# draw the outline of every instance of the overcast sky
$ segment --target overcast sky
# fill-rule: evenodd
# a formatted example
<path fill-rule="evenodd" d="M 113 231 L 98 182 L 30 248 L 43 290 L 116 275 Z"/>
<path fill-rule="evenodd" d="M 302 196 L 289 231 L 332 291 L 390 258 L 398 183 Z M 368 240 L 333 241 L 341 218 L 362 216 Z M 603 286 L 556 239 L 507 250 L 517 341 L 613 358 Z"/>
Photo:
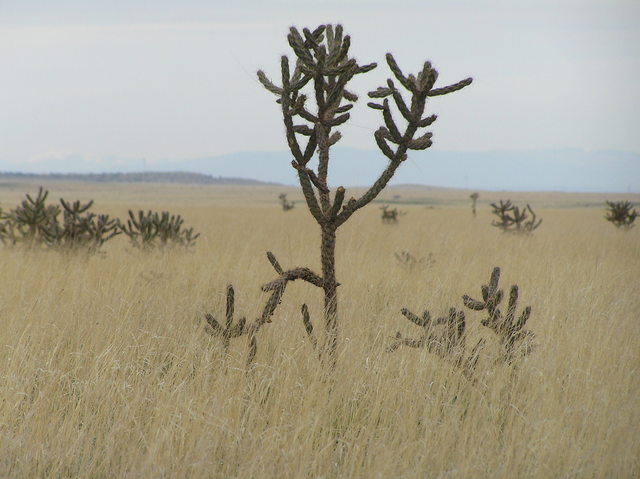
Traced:
<path fill-rule="evenodd" d="M 537 0 L 379 1 L 345 0 L 248 1 L 184 0 L 180 1 L 0 0 L 0 166 L 19 161 L 38 161 L 75 155 L 91 160 L 123 158 L 154 160 L 202 157 L 239 151 L 286 149 L 278 106 L 254 78 L 260 67 L 277 80 L 280 54 L 289 54 L 286 38 L 289 25 L 314 27 L 321 23 L 341 23 L 352 38 L 352 54 L 362 63 L 379 62 L 378 70 L 359 77 L 351 88 L 362 95 L 380 85 L 389 75 L 383 55 L 392 51 L 404 71 L 417 71 L 428 58 L 439 71 L 441 86 L 473 75 L 474 83 L 463 91 L 434 100 L 430 108 L 440 116 L 434 127 L 434 148 L 445 150 L 473 150 L 555 148 L 612 149 L 640 152 L 640 0 Z M 342 127 L 344 146 L 373 149 L 372 133 L 380 123 L 379 115 L 366 107 L 362 96 L 349 125 Z"/>

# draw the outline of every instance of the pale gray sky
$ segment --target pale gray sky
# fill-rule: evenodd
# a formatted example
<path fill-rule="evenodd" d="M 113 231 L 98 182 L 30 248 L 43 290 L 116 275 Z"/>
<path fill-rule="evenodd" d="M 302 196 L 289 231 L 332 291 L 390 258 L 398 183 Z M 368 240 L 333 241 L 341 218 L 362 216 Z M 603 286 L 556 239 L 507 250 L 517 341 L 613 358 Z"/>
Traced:
<path fill-rule="evenodd" d="M 640 88 L 640 0 L 486 0 L 421 1 L 305 0 L 268 2 L 250 1 L 185 0 L 181 1 L 0 0 L 0 170 L 18 162 L 77 156 L 92 160 L 123 158 L 155 160 L 201 157 L 240 151 L 286 149 L 278 108 L 272 97 L 255 81 L 255 71 L 261 67 L 277 80 L 280 54 L 289 54 L 285 36 L 290 25 L 314 27 L 323 22 L 341 23 L 352 38 L 352 52 L 361 63 L 379 62 L 378 69 L 355 82 L 353 89 L 362 95 L 349 126 L 342 128 L 345 146 L 373 149 L 372 131 L 381 123 L 377 114 L 366 107 L 366 92 L 380 85 L 389 74 L 383 59 L 387 51 L 393 52 L 404 71 L 416 71 L 428 58 L 440 72 L 440 85 L 473 76 L 473 86 L 432 102 L 432 111 L 440 115 L 434 126 L 434 148 L 445 150 L 476 150 L 553 148 L 615 149 L 640 152 Z"/>

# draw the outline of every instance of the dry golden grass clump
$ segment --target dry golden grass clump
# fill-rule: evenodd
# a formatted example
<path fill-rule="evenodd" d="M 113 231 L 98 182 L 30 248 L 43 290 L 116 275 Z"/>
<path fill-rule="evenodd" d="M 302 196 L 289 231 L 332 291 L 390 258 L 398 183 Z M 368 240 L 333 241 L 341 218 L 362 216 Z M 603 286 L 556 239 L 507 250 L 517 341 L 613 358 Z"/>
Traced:
<path fill-rule="evenodd" d="M 82 188 L 76 185 L 66 196 L 96 200 L 111 216 L 124 217 L 128 208 L 172 209 L 202 233 L 194 249 L 142 252 L 117 239 L 105 246 L 105 255 L 73 259 L 55 252 L 1 248 L 2 284 L 0 291 L 0 478 L 117 477 L 212 478 L 447 477 L 464 478 L 635 477 L 640 476 L 640 342 L 638 331 L 640 304 L 640 230 L 618 231 L 603 221 L 601 207 L 555 209 L 548 204 L 539 206 L 546 225 L 531 236 L 503 235 L 490 224 L 490 209 L 478 203 L 477 221 L 468 216 L 468 192 L 441 193 L 439 209 L 403 203 L 409 217 L 392 228 L 382 227 L 376 204 L 362 210 L 343 228 L 336 252 L 340 279 L 342 328 L 335 370 L 328 378 L 305 333 L 299 308 L 303 302 L 316 317 L 323 309 L 323 291 L 292 283 L 271 321 L 262 330 L 254 369 L 245 372 L 246 342 L 242 337 L 225 346 L 219 338 L 205 334 L 207 311 L 224 322 L 228 283 L 235 286 L 235 320 L 259 317 L 268 294 L 259 288 L 273 278 L 273 269 L 262 253 L 269 250 L 288 263 L 320 267 L 318 226 L 305 209 L 296 208 L 283 215 L 276 196 L 281 190 L 202 187 L 120 186 L 113 197 L 113 186 Z M 403 319 L 400 310 L 444 312 L 451 306 L 463 309 L 462 294 L 476 296 L 495 265 L 502 266 L 501 285 L 519 285 L 520 307 L 533 307 L 525 328 L 535 333 L 535 350 L 511 366 L 500 359 L 505 349 L 494 333 L 480 323 L 485 313 L 467 312 L 466 333 L 469 347 L 484 339 L 484 348 L 471 381 L 453 362 L 425 349 L 400 348 L 392 353 L 385 352 L 399 328 L 403 336 L 415 336 L 416 326 Z M 399 250 L 436 259 L 428 268 L 403 268 L 394 255 Z M 0 189 L 0 203 L 19 199 L 28 188 Z M 420 191 L 403 193 L 403 198 L 425 197 Z M 301 195 L 291 189 L 288 195 L 298 202 Z M 47 185 L 56 195 L 64 186 Z M 482 201 L 496 201 L 487 191 Z"/>

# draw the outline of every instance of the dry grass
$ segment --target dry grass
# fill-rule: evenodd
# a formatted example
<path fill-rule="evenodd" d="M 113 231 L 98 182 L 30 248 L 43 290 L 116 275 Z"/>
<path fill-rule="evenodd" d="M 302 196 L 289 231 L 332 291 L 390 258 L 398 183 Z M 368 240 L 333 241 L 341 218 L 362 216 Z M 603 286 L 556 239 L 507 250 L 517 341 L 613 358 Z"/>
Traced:
<path fill-rule="evenodd" d="M 129 207 L 170 209 L 203 234 L 192 253 L 142 253 L 130 249 L 122 236 L 106 247 L 107 256 L 74 260 L 49 252 L 1 249 L 3 283 L 0 292 L 0 478 L 105 477 L 276 477 L 281 478 L 378 477 L 638 477 L 640 473 L 640 339 L 640 227 L 625 234 L 603 220 L 603 209 L 571 209 L 571 204 L 605 198 L 561 196 L 556 210 L 547 194 L 547 209 L 533 203 L 545 223 L 529 238 L 505 236 L 490 225 L 490 210 L 481 202 L 476 220 L 472 220 L 467 192 L 422 192 L 422 197 L 434 194 L 442 204 L 462 205 L 429 209 L 422 204 L 401 206 L 407 213 L 396 226 L 382 226 L 375 204 L 356 215 L 338 234 L 341 330 L 340 358 L 333 380 L 325 380 L 301 326 L 300 305 L 306 301 L 316 322 L 321 319 L 321 291 L 303 284 L 290 285 L 272 323 L 260 330 L 257 368 L 248 376 L 243 370 L 245 339 L 233 342 L 230 357 L 224 357 L 220 342 L 204 333 L 203 312 L 223 315 L 226 283 L 236 286 L 236 313 L 255 318 L 267 296 L 258 289 L 274 275 L 263 253 L 272 249 L 284 267 L 303 266 L 319 269 L 317 227 L 301 205 L 284 214 L 276 202 L 279 190 L 160 186 L 87 186 L 51 184 L 51 198 L 96 198 L 96 209 L 123 217 Z M 442 314 L 451 306 L 462 307 L 461 294 L 476 296 L 495 265 L 503 267 L 502 287 L 518 282 L 522 304 L 534 308 L 528 327 L 536 333 L 537 350 L 515 370 L 486 359 L 479 364 L 478 384 L 472 385 L 450 364 L 421 350 L 401 349 L 389 355 L 384 350 L 397 330 L 415 337 L 417 328 L 401 317 L 400 308 Z M 402 250 L 437 259 L 432 268 L 401 269 L 392 253 Z M 31 188 L 21 185 L 0 189 L 0 202 L 6 209 Z M 467 312 L 470 335 L 492 337 L 478 325 L 483 313 Z M 421 199 L 417 190 L 402 196 Z M 300 201 L 293 189 L 288 198 Z"/>

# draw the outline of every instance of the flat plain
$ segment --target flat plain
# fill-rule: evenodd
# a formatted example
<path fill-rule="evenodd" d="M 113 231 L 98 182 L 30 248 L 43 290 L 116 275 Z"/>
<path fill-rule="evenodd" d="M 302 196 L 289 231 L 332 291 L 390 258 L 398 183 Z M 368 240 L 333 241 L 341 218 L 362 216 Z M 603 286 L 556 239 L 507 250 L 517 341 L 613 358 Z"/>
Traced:
<path fill-rule="evenodd" d="M 219 339 L 206 334 L 204 313 L 224 318 L 226 284 L 236 287 L 236 316 L 257 317 L 268 296 L 259 288 L 276 276 L 264 253 L 271 250 L 285 268 L 304 266 L 319 270 L 319 233 L 296 188 L 125 184 L 51 183 L 50 199 L 95 199 L 94 210 L 125 218 L 128 209 L 168 210 L 179 214 L 202 235 L 193 249 L 141 253 L 120 236 L 105 245 L 104 254 L 87 257 L 2 247 L 0 303 L 0 477 L 23 478 L 87 477 L 231 478 L 389 478 L 640 477 L 640 227 L 621 232 L 604 220 L 604 199 L 640 201 L 640 195 L 481 192 L 477 218 L 471 215 L 469 191 L 410 188 L 385 190 L 380 201 L 359 212 L 338 232 L 337 259 L 340 337 L 338 364 L 330 375 L 322 367 L 305 334 L 299 307 L 308 303 L 313 323 L 321 330 L 322 293 L 308 284 L 291 283 L 272 321 L 259 332 L 256 365 L 250 372 L 245 371 L 246 339 L 235 339 L 227 356 Z M 497 361 L 499 346 L 492 332 L 480 324 L 486 313 L 466 310 L 469 341 L 486 340 L 472 381 L 450 362 L 422 349 L 385 350 L 397 332 L 416 338 L 420 329 L 401 316 L 400 309 L 443 315 L 452 307 L 463 309 L 462 294 L 478 297 L 494 266 L 502 267 L 501 288 L 520 285 L 519 310 L 529 304 L 533 310 L 527 326 L 535 335 L 533 352 L 513 366 Z M 502 198 L 531 204 L 544 223 L 530 236 L 504 235 L 491 225 L 490 202 Z M 38 186 L 27 182 L 0 183 L 0 204 L 5 212 Z M 387 200 L 405 212 L 396 225 L 382 225 L 379 208 Z M 401 251 L 432 260 L 406 268 L 395 257 Z M 293 210 L 283 213 L 276 198 L 281 191 L 297 202 Z"/>

